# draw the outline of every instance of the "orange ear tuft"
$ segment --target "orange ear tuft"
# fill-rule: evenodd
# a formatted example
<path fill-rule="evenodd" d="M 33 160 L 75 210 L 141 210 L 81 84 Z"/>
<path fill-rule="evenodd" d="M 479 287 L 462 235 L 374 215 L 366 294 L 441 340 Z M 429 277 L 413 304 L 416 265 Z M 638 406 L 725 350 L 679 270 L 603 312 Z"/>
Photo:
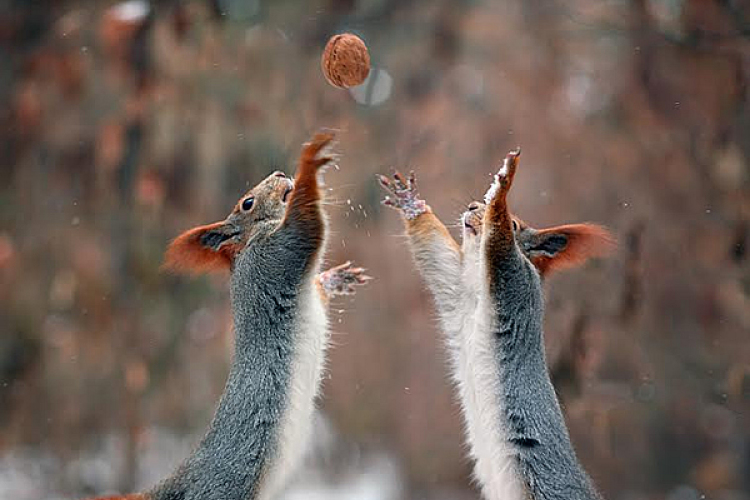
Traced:
<path fill-rule="evenodd" d="M 218 222 L 213 224 L 197 227 L 183 233 L 173 240 L 166 251 L 165 260 L 162 268 L 172 272 L 191 274 L 198 274 L 215 271 L 229 270 L 234 256 L 238 250 L 238 244 L 219 243 L 212 246 L 208 243 L 207 235 L 218 234 L 226 234 L 224 222 Z"/>
<path fill-rule="evenodd" d="M 535 266 L 543 277 L 553 271 L 561 270 L 582 264 L 590 258 L 604 256 L 612 252 L 616 246 L 616 241 L 609 231 L 602 226 L 591 224 L 571 224 L 540 230 L 536 235 L 540 242 L 551 238 L 562 237 L 566 238 L 566 244 L 558 251 L 551 253 L 542 253 L 529 257 Z"/>

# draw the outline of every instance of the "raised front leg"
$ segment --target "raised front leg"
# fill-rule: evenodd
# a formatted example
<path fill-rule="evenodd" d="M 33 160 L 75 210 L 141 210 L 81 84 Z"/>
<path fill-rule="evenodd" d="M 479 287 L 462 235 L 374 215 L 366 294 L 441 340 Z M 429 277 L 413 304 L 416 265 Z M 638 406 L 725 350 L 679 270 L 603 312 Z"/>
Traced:
<path fill-rule="evenodd" d="M 487 251 L 490 256 L 502 257 L 516 249 L 512 218 L 507 205 L 507 196 L 512 185 L 519 162 L 520 148 L 507 153 L 502 166 L 495 176 L 494 181 L 485 195 L 485 201 L 487 208 L 484 220 L 484 231 Z"/>
<path fill-rule="evenodd" d="M 507 206 L 507 195 L 512 186 L 519 162 L 520 150 L 514 150 L 507 155 L 486 196 L 487 210 L 485 215 L 483 240 L 489 284 L 489 298 L 480 301 L 478 310 L 487 319 L 477 321 L 475 330 L 477 343 L 485 341 L 486 350 L 480 349 L 470 354 L 476 399 L 464 399 L 466 408 L 471 408 L 478 401 L 490 402 L 484 406 L 478 404 L 474 412 L 477 432 L 470 439 L 478 457 L 476 471 L 488 499 L 557 500 L 561 499 L 598 500 L 598 495 L 577 459 L 549 376 L 544 353 L 542 284 L 539 273 L 528 257 L 538 253 L 552 258 L 567 245 L 571 234 L 578 238 L 579 231 L 541 235 L 513 220 Z M 514 461 L 505 469 L 495 458 L 512 455 Z M 523 487 L 508 495 L 505 485 L 515 481 Z M 494 443 L 486 437 L 494 434 L 502 438 Z M 496 381 L 485 385 L 487 376 L 497 376 Z M 499 470 L 512 471 L 508 478 L 498 474 Z M 519 231 L 519 242 L 525 245 L 525 254 L 516 240 Z"/>
<path fill-rule="evenodd" d="M 530 314 L 529 321 L 541 320 L 541 288 L 538 274 L 531 263 L 523 254 L 516 241 L 514 226 L 515 222 L 508 208 L 507 197 L 512 186 L 519 163 L 520 150 L 516 149 L 508 153 L 491 186 L 484 197 L 487 207 L 484 219 L 483 236 L 483 251 L 486 264 L 485 268 L 493 304 L 492 307 L 497 314 L 497 327 L 502 331 L 515 328 L 514 324 L 519 318 L 519 314 Z"/>
<path fill-rule="evenodd" d="M 274 260 L 278 272 L 288 276 L 294 280 L 310 271 L 317 274 L 325 236 L 325 219 L 321 205 L 322 196 L 318 178 L 321 168 L 333 160 L 332 156 L 325 154 L 325 149 L 333 139 L 333 135 L 328 133 L 317 133 L 310 142 L 304 145 L 301 153 L 292 191 L 289 196 L 289 201 L 282 222 L 264 247 L 258 249 L 266 258 Z"/>
<path fill-rule="evenodd" d="M 412 171 L 407 179 L 400 172 L 396 171 L 393 175 L 393 180 L 384 175 L 379 175 L 378 179 L 382 187 L 389 193 L 383 201 L 383 204 L 399 211 L 406 221 L 411 221 L 416 219 L 420 216 L 432 212 L 429 206 L 418 195 L 416 187 L 416 180 L 415 173 Z"/>
<path fill-rule="evenodd" d="M 378 176 L 380 184 L 388 194 L 382 203 L 400 212 L 404 220 L 411 249 L 420 273 L 425 281 L 432 294 L 441 317 L 446 320 L 452 316 L 459 303 L 461 268 L 461 250 L 446 228 L 432 211 L 425 201 L 420 198 L 417 192 L 415 176 L 413 172 L 406 178 L 397 171 L 391 178 L 382 175 Z"/>
<path fill-rule="evenodd" d="M 311 243 L 317 243 L 318 245 L 322 242 L 324 230 L 324 222 L 320 207 L 321 195 L 319 187 L 318 174 L 319 169 L 333 160 L 332 156 L 327 155 L 323 152 L 335 137 L 329 133 L 317 133 L 310 142 L 306 143 L 303 147 L 295 177 L 294 186 L 287 211 L 281 228 L 289 228 L 307 237 Z"/>
<path fill-rule="evenodd" d="M 316 280 L 322 299 L 326 302 L 331 298 L 338 295 L 350 295 L 354 294 L 356 290 L 356 286 L 364 285 L 373 278 L 365 274 L 365 270 L 360 267 L 354 267 L 350 261 L 327 270 L 317 275 Z"/>

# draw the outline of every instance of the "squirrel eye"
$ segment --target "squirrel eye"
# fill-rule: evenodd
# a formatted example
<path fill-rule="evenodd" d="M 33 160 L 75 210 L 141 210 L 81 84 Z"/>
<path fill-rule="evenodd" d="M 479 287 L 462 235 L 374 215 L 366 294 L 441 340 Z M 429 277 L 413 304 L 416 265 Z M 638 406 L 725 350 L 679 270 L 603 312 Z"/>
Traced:
<path fill-rule="evenodd" d="M 513 231 L 518 231 L 518 224 L 516 220 L 514 218 L 512 221 L 512 225 Z"/>
<path fill-rule="evenodd" d="M 254 201 L 254 197 L 249 197 L 245 199 L 244 199 L 241 205 L 242 210 L 244 211 L 248 211 L 253 207 Z"/>

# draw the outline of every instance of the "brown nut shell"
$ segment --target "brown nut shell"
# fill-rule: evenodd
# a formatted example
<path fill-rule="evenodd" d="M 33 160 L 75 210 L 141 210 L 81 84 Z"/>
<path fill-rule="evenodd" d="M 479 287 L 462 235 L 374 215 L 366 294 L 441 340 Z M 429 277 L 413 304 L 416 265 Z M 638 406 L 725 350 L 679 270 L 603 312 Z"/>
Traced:
<path fill-rule="evenodd" d="M 340 88 L 348 88 L 362 84 L 370 72 L 370 57 L 366 46 L 362 40 L 355 35 L 346 33 L 333 36 L 328 42 L 323 52 L 321 60 L 322 71 L 329 83 Z"/>

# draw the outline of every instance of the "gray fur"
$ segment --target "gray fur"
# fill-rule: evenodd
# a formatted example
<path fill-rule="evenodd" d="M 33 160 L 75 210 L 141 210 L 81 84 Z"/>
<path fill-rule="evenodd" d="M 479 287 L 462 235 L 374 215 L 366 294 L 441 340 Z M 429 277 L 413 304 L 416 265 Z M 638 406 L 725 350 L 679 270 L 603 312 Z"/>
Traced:
<path fill-rule="evenodd" d="M 504 405 L 508 437 L 517 451 L 519 469 L 533 500 L 587 500 L 600 499 L 589 478 L 576 458 L 556 395 L 550 379 L 544 353 L 543 322 L 543 295 L 540 277 L 531 262 L 515 247 L 502 258 L 495 256 L 492 260 L 496 267 L 490 275 L 490 293 L 496 305 L 496 349 L 497 365 L 504 393 L 500 395 Z"/>
<path fill-rule="evenodd" d="M 207 433 L 194 452 L 174 475 L 147 494 L 155 500 L 219 500 L 252 499 L 258 495 L 263 476 L 273 461 L 278 428 L 285 408 L 293 356 L 295 313 L 298 309 L 300 285 L 315 273 L 319 242 L 298 234 L 295 225 L 285 224 L 273 233 L 255 236 L 237 257 L 231 273 L 230 293 L 235 333 L 235 355 L 223 396 Z"/>
<path fill-rule="evenodd" d="M 536 231 L 514 218 L 505 217 L 503 231 L 515 233 L 512 239 L 496 238 L 491 246 L 484 235 L 486 204 L 474 201 L 462 217 L 464 242 L 460 251 L 438 219 L 428 210 L 414 218 L 408 211 L 417 197 L 413 173 L 407 180 L 397 172 L 392 179 L 380 176 L 380 183 L 390 195 L 384 203 L 401 211 L 405 218 L 410 245 L 420 272 L 434 298 L 447 339 L 454 374 L 462 399 L 477 477 L 485 495 L 495 500 L 505 500 L 530 497 L 534 500 L 592 500 L 600 498 L 576 458 L 549 375 L 545 358 L 543 332 L 543 298 L 540 275 L 527 257 L 533 255 Z M 498 407 L 497 417 L 489 416 L 481 406 L 481 399 Z M 480 261 L 489 269 L 489 303 L 481 300 L 488 278 Z M 505 466 L 506 448 L 515 467 L 511 474 Z M 497 180 L 487 197 L 490 202 L 497 194 L 500 186 Z M 487 363 L 481 355 L 485 338 L 489 338 Z M 484 314 L 491 314 L 491 330 L 485 332 Z M 548 248 L 550 257 L 561 249 L 559 245 Z M 513 483 L 519 478 L 523 485 L 516 489 Z M 418 227 L 408 221 L 419 222 L 419 216 L 424 218 Z M 497 385 L 491 382 L 496 373 Z M 485 421 L 493 422 L 488 430 Z"/>

